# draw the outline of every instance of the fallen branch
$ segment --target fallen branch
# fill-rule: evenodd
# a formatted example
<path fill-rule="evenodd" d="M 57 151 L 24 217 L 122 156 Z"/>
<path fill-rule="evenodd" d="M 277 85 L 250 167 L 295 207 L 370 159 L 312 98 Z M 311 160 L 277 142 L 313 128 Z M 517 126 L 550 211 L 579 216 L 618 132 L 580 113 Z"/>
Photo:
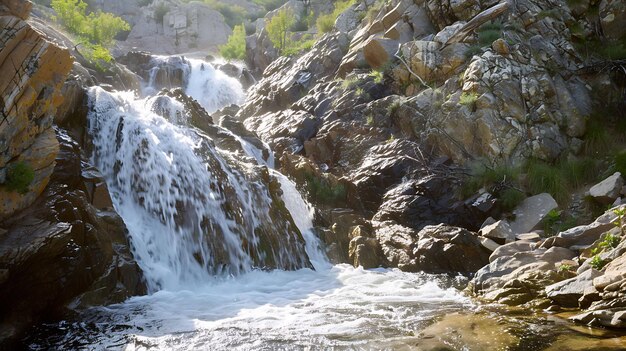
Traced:
<path fill-rule="evenodd" d="M 483 11 L 477 15 L 468 22 L 447 40 L 440 50 L 443 50 L 447 45 L 455 43 L 460 43 L 469 35 L 482 25 L 487 22 L 499 16 L 503 13 L 509 9 L 509 3 L 505 1 L 505 2 L 495 5 Z"/>
<path fill-rule="evenodd" d="M 422 78 L 412 71 L 412 70 L 406 61 L 403 60 L 399 54 L 401 50 L 401 44 L 400 44 L 397 51 L 394 55 L 394 57 L 398 59 L 406 68 L 411 75 L 418 79 L 421 84 L 426 87 L 433 89 L 428 85 L 426 84 Z"/>

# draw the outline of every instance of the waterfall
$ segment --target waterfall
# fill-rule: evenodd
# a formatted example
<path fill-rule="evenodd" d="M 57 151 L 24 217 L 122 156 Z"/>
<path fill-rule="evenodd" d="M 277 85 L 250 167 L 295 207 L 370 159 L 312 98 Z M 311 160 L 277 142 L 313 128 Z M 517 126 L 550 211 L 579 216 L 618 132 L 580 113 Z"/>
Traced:
<path fill-rule="evenodd" d="M 89 130 L 94 144 L 93 161 L 105 176 L 116 208 L 128 226 L 135 255 L 152 290 L 186 288 L 206 282 L 214 275 L 239 274 L 258 268 L 298 269 L 309 265 L 303 239 L 288 211 L 280 204 L 279 195 L 272 183 L 285 185 L 288 181 L 280 177 L 278 182 L 269 172 L 233 148 L 221 147 L 229 137 L 240 142 L 240 150 L 251 152 L 255 148 L 227 130 L 213 124 L 209 115 L 192 111 L 186 104 L 167 94 L 137 97 L 131 92 L 108 92 L 97 86 L 89 90 L 90 107 Z M 184 60 L 189 67 L 185 90 L 209 112 L 239 101 L 244 94 L 240 86 L 207 63 L 196 60 Z M 207 126 L 202 130 L 192 126 L 199 119 Z M 302 227 L 308 236 L 311 228 Z"/>

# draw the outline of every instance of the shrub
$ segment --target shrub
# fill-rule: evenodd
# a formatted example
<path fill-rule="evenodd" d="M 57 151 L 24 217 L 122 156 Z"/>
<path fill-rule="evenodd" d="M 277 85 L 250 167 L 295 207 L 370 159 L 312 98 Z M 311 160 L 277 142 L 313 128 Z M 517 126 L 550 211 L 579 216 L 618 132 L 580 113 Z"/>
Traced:
<path fill-rule="evenodd" d="M 461 190 L 461 194 L 464 198 L 470 196 L 477 192 L 481 188 L 510 188 L 510 185 L 517 185 L 519 180 L 519 169 L 506 165 L 497 165 L 494 167 L 490 167 L 484 164 L 478 164 L 471 169 L 468 179 L 465 182 Z M 513 194 L 507 194 L 507 196 L 511 197 L 518 196 Z"/>
<path fill-rule="evenodd" d="M 539 160 L 530 159 L 526 166 L 528 189 L 531 193 L 536 194 L 545 192 L 551 194 L 558 203 L 566 203 L 569 199 L 568 187 L 566 185 L 566 180 L 561 172 L 553 166 Z"/>
<path fill-rule="evenodd" d="M 383 82 L 384 78 L 384 74 L 382 71 L 376 70 L 372 70 L 369 75 L 373 78 L 375 83 L 377 84 L 381 84 Z"/>
<path fill-rule="evenodd" d="M 234 60 L 232 59 L 240 60 L 245 58 L 246 51 L 246 47 L 245 36 L 246 36 L 245 29 L 243 25 L 235 26 L 232 33 L 228 39 L 227 43 L 223 45 L 219 48 L 220 55 L 224 58 L 228 60 Z"/>
<path fill-rule="evenodd" d="M 617 153 L 614 157 L 615 170 L 619 172 L 624 176 L 626 176 L 626 151 L 622 151 Z"/>
<path fill-rule="evenodd" d="M 608 262 L 600 257 L 597 253 L 596 255 L 592 256 L 594 257 L 590 260 L 590 264 L 594 269 L 598 270 L 601 270 Z"/>
<path fill-rule="evenodd" d="M 492 23 L 490 24 L 486 24 L 482 26 L 477 30 L 478 34 L 478 41 L 481 47 L 489 46 L 497 39 L 501 37 L 502 29 L 502 24 Z"/>
<path fill-rule="evenodd" d="M 275 16 L 271 18 L 267 24 L 266 28 L 268 32 L 268 35 L 273 44 L 278 50 L 281 55 L 287 46 L 290 39 L 290 29 L 295 22 L 293 11 L 289 9 L 284 9 L 279 11 Z"/>
<path fill-rule="evenodd" d="M 476 103 L 478 99 L 478 94 L 473 92 L 469 93 L 462 93 L 459 100 L 459 104 L 466 106 L 472 110 L 474 110 L 476 106 Z"/>
<path fill-rule="evenodd" d="M 604 250 L 609 250 L 617 247 L 621 241 L 621 237 L 610 233 L 606 233 L 602 241 L 600 242 L 599 247 L 603 249 Z"/>
<path fill-rule="evenodd" d="M 347 191 L 344 185 L 340 184 L 332 186 L 328 180 L 323 178 L 321 179 L 311 175 L 306 175 L 306 183 L 308 192 L 314 202 L 332 205 L 345 202 Z"/>
<path fill-rule="evenodd" d="M 477 45 L 473 45 L 469 47 L 465 53 L 465 57 L 468 59 L 472 58 L 474 55 L 478 55 L 482 53 L 483 50 L 482 50 L 481 46 Z"/>
<path fill-rule="evenodd" d="M 21 194 L 27 193 L 30 185 L 34 179 L 34 171 L 32 167 L 24 162 L 21 161 L 16 163 L 8 168 L 7 176 L 4 185 L 9 191 L 15 191 Z"/>
<path fill-rule="evenodd" d="M 586 153 L 590 155 L 599 153 L 604 154 L 608 152 L 612 148 L 611 139 L 607 131 L 604 123 L 595 118 L 591 118 L 587 124 L 587 130 L 584 141 L 584 148 Z"/>
<path fill-rule="evenodd" d="M 500 192 L 498 197 L 501 203 L 502 209 L 505 211 L 510 211 L 516 208 L 527 196 L 521 191 L 517 189 L 513 188 L 506 188 Z"/>

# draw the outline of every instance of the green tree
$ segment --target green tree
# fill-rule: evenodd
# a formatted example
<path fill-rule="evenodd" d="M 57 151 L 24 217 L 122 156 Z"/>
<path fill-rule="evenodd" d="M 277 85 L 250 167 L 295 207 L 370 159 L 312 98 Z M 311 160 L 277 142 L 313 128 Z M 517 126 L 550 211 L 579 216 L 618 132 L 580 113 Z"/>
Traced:
<path fill-rule="evenodd" d="M 88 5 L 81 0 L 51 0 L 51 6 L 57 14 L 57 19 L 70 31 L 74 33 L 80 33 L 84 25 L 86 19 L 85 14 Z"/>
<path fill-rule="evenodd" d="M 295 17 L 291 9 L 282 9 L 275 16 L 271 18 L 266 27 L 270 39 L 281 55 L 287 46 L 290 40 L 290 28 L 295 24 Z"/>
<path fill-rule="evenodd" d="M 114 38 L 121 32 L 130 30 L 129 24 L 119 17 L 107 12 L 99 12 L 95 14 L 91 13 L 88 17 L 88 22 L 89 26 L 87 35 L 92 43 L 101 45 L 105 47 L 111 47 L 114 42 Z"/>
<path fill-rule="evenodd" d="M 228 39 L 227 43 L 220 47 L 219 49 L 221 56 L 228 60 L 237 59 L 242 59 L 245 57 L 246 49 L 246 44 L 245 40 L 246 34 L 244 24 L 235 26 L 231 35 Z"/>

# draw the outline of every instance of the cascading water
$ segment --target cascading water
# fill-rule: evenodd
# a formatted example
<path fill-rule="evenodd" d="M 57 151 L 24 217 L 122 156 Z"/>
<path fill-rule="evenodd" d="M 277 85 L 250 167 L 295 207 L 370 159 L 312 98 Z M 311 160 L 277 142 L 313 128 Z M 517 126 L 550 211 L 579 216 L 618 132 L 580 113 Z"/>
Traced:
<path fill-rule="evenodd" d="M 290 227 L 289 219 L 270 214 L 274 205 L 266 187 L 248 180 L 245 173 L 255 173 L 253 167 L 237 160 L 226 150 L 219 150 L 205 134 L 190 126 L 191 118 L 183 103 L 167 95 L 161 95 L 138 99 L 130 92 L 110 93 L 98 87 L 90 89 L 90 133 L 93 139 L 94 151 L 93 159 L 107 180 L 117 209 L 129 227 L 136 257 L 142 267 L 152 292 L 161 288 L 175 289 L 207 281 L 211 276 L 222 273 L 239 274 L 254 268 L 299 268 L 307 266 L 307 258 L 297 232 Z M 203 106 L 210 111 L 237 101 L 243 92 L 229 77 L 221 76 L 208 64 L 192 60 L 190 64 L 188 93 L 202 97 Z M 282 232 L 280 238 L 268 238 L 271 231 Z"/>
<path fill-rule="evenodd" d="M 311 209 L 288 178 L 272 169 L 273 158 L 234 133 L 190 115 L 189 106 L 167 94 L 154 95 L 157 89 L 147 89 L 151 96 L 139 99 L 129 92 L 109 92 L 95 86 L 90 90 L 91 108 L 89 118 L 94 147 L 93 160 L 105 176 L 116 208 L 128 226 L 135 256 L 151 288 L 151 295 L 132 298 L 122 304 L 92 309 L 82 313 L 80 322 L 53 328 L 60 337 L 31 342 L 31 349 L 68 348 L 146 350 L 325 349 L 335 347 L 382 349 L 410 343 L 415 330 L 442 313 L 468 308 L 470 302 L 453 288 L 441 288 L 453 284 L 449 279 L 389 270 L 365 270 L 345 265 L 330 265 L 313 232 Z M 201 61 L 183 60 L 188 66 L 185 91 L 210 111 L 241 100 L 243 93 L 239 84 Z M 269 190 L 278 186 L 282 189 L 283 206 L 277 205 L 276 193 Z M 194 122 L 204 125 L 203 131 L 193 127 Z M 253 268 L 279 268 L 272 271 Z"/>

